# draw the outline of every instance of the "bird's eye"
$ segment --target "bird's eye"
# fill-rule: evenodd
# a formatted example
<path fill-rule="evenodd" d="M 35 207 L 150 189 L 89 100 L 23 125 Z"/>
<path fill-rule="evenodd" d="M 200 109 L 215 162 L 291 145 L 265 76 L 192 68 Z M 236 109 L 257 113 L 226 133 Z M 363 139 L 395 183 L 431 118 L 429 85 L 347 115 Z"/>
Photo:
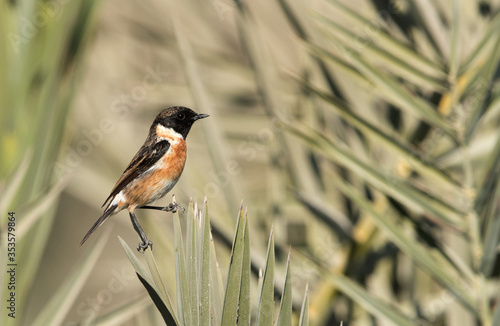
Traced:
<path fill-rule="evenodd" d="M 184 113 L 180 113 L 177 115 L 177 119 L 182 120 L 186 119 L 185 118 L 185 114 Z"/>

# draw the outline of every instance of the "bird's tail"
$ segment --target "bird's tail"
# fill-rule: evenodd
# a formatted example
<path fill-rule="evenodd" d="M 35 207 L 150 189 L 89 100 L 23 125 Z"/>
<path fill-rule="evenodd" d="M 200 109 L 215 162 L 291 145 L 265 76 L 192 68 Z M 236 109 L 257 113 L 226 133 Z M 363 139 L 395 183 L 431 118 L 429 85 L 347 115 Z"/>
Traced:
<path fill-rule="evenodd" d="M 102 216 L 98 219 L 86 234 L 80 244 L 81 247 L 85 242 L 98 227 L 106 221 L 106 219 L 114 213 L 117 206 L 118 205 L 113 205 L 106 209 Z"/>

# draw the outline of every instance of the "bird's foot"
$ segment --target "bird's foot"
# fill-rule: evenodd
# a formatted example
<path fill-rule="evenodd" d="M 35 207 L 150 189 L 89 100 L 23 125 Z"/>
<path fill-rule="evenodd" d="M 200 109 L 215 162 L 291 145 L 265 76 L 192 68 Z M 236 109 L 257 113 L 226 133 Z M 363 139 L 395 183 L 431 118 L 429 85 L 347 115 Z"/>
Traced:
<path fill-rule="evenodd" d="M 179 204 L 175 202 L 171 203 L 163 209 L 164 211 L 169 212 L 176 213 L 179 209 L 183 214 L 185 210 L 180 204 Z"/>
<path fill-rule="evenodd" d="M 149 239 L 145 238 L 138 244 L 137 248 L 138 252 L 141 252 L 142 250 L 143 254 L 148 247 L 149 247 L 152 252 L 152 248 L 153 244 Z"/>

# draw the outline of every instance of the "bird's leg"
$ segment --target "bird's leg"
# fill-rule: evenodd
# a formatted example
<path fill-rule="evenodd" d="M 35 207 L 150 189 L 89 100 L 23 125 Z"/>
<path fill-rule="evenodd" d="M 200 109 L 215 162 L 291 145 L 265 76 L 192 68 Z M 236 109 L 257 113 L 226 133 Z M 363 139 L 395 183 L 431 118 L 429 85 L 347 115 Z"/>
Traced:
<path fill-rule="evenodd" d="M 175 202 L 171 203 L 167 206 L 163 207 L 159 206 L 142 206 L 137 208 L 144 209 L 149 209 L 158 210 L 162 211 L 175 213 L 179 210 L 181 210 L 183 212 L 186 210 L 179 204 Z"/>
<path fill-rule="evenodd" d="M 140 225 L 138 220 L 133 212 L 129 212 L 130 217 L 134 228 L 140 237 L 142 241 L 138 245 L 137 249 L 140 253 L 142 249 L 143 253 L 149 246 L 152 251 L 152 246 L 153 244 L 147 237 L 145 233 Z"/>

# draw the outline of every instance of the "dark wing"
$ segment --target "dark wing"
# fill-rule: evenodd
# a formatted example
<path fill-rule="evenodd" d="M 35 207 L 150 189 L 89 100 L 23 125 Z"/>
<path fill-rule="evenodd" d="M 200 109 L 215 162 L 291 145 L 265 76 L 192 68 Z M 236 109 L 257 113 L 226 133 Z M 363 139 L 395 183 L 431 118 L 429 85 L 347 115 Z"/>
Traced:
<path fill-rule="evenodd" d="M 102 206 L 105 206 L 107 202 L 127 186 L 132 181 L 151 167 L 168 151 L 170 144 L 166 139 L 153 144 L 150 144 L 153 142 L 148 139 L 144 145 L 139 150 L 123 173 L 120 179 L 118 180 L 111 193 Z"/>

